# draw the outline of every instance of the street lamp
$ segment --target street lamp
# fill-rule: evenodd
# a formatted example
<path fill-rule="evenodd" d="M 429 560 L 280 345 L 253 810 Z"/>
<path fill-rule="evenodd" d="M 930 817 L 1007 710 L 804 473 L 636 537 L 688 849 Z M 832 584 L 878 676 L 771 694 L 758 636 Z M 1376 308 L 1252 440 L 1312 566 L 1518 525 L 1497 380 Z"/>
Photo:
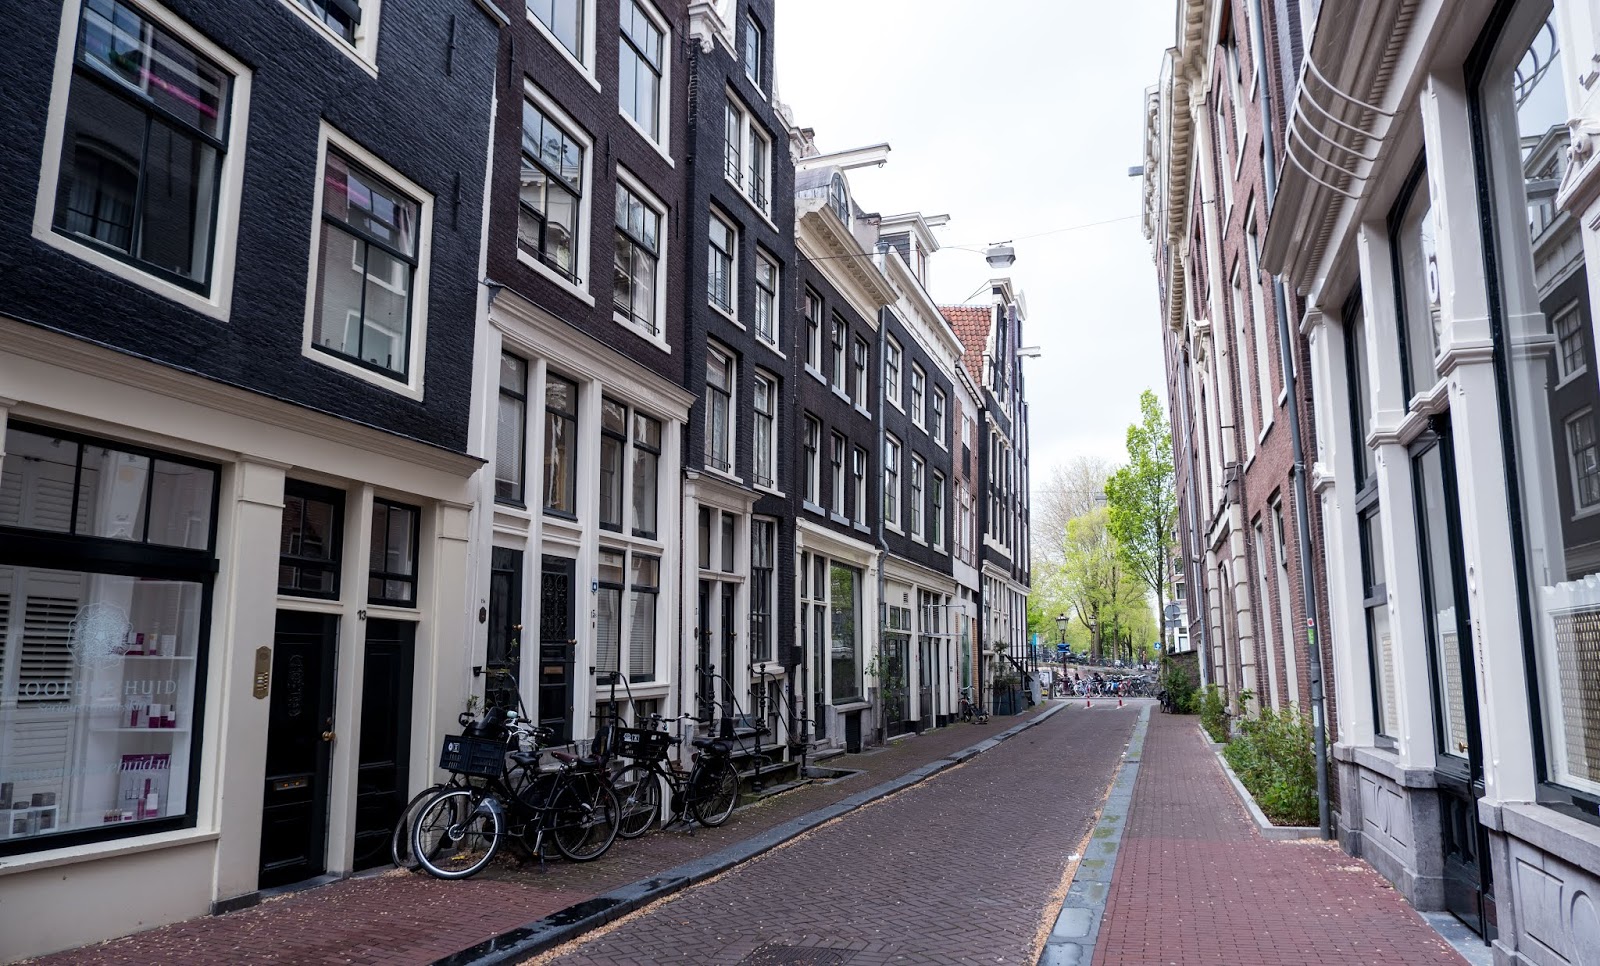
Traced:
<path fill-rule="evenodd" d="M 1068 652 L 1065 635 L 1069 620 L 1067 615 L 1062 611 L 1055 620 L 1058 631 L 1058 649 L 1061 666 L 1061 680 L 1060 684 L 1061 692 L 1065 694 L 1068 659 Z"/>
<path fill-rule="evenodd" d="M 1091 633 L 1091 653 L 1094 658 L 1099 659 L 1100 655 L 1099 640 L 1097 628 L 1098 623 L 1096 618 L 1092 614 L 1086 618 L 1086 623 Z"/>

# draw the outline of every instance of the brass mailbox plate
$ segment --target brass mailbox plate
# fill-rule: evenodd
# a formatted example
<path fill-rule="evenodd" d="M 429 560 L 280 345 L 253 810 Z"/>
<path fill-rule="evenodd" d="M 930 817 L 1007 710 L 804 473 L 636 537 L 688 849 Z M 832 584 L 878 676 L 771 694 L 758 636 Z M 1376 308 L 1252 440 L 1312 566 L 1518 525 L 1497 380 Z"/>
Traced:
<path fill-rule="evenodd" d="M 255 656 L 252 694 L 254 698 L 263 699 L 268 696 L 270 680 L 272 650 L 268 645 L 256 648 Z"/>

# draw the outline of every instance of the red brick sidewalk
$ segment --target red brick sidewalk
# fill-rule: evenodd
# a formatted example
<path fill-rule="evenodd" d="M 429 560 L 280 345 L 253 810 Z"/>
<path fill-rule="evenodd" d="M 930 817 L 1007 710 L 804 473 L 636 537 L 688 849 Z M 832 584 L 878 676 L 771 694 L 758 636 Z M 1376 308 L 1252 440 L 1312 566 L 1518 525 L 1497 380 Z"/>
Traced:
<path fill-rule="evenodd" d="M 997 716 L 985 725 L 951 725 L 859 754 L 839 756 L 826 762 L 827 766 L 862 771 L 848 780 L 811 784 L 739 809 L 725 826 L 686 835 L 679 831 L 655 832 L 637 841 L 619 841 L 604 858 L 584 865 L 551 861 L 547 872 L 501 860 L 471 881 L 448 882 L 399 871 L 353 879 L 273 899 L 240 912 L 186 921 L 33 961 L 48 966 L 91 964 L 102 966 L 299 963 L 385 964 L 426 964 L 581 901 L 656 874 L 769 829 L 785 821 L 850 796 L 989 738 L 1040 713 L 1037 708 L 1020 716 Z"/>
<path fill-rule="evenodd" d="M 1260 837 L 1191 717 L 1155 714 L 1151 717 L 1126 828 L 1116 861 L 1112 887 L 1096 947 L 1094 963 L 1227 964 L 1375 964 L 1464 962 L 1374 870 L 1327 841 L 1271 842 Z"/>

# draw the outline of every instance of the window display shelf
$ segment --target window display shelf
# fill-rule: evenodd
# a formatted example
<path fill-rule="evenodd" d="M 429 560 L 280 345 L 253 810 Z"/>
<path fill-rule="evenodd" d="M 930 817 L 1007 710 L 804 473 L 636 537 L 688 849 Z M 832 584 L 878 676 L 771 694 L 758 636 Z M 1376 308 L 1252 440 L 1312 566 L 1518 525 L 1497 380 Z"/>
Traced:
<path fill-rule="evenodd" d="M 196 656 L 174 655 L 150 655 L 129 654 L 121 656 L 121 660 L 128 661 L 152 660 L 171 661 L 182 661 L 191 662 L 196 660 Z"/>
<path fill-rule="evenodd" d="M 186 734 L 191 730 L 187 727 L 157 728 L 135 727 L 96 727 L 90 729 L 96 733 L 122 733 L 159 734 Z"/>

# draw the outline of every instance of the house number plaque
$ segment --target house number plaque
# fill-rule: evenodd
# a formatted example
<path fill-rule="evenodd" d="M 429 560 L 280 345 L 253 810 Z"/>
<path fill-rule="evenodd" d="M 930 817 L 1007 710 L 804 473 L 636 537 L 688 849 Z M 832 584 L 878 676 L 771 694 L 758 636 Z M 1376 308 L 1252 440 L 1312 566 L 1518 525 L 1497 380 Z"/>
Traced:
<path fill-rule="evenodd" d="M 256 648 L 255 655 L 252 694 L 254 698 L 263 699 L 267 697 L 269 692 L 271 661 L 271 648 L 266 645 Z"/>

